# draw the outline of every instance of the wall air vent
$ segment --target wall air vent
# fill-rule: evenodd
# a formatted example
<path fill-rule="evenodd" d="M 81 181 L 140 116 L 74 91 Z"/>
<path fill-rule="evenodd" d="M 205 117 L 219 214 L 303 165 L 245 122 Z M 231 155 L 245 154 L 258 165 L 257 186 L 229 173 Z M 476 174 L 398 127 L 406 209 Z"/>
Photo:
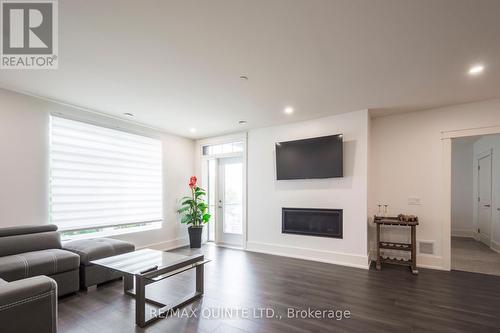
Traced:
<path fill-rule="evenodd" d="M 418 241 L 418 253 L 421 254 L 434 255 L 435 253 L 435 246 L 434 241 Z"/>

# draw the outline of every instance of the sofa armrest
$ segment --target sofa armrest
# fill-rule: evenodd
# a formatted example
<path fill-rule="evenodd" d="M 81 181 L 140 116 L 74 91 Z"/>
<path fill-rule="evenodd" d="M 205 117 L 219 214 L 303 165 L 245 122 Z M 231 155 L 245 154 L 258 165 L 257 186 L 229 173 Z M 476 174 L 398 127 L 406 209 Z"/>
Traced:
<path fill-rule="evenodd" d="M 40 332 L 55 333 L 57 330 L 57 285 L 54 280 L 45 276 L 39 276 L 7 283 L 0 283 L 0 320 L 2 332 Z"/>

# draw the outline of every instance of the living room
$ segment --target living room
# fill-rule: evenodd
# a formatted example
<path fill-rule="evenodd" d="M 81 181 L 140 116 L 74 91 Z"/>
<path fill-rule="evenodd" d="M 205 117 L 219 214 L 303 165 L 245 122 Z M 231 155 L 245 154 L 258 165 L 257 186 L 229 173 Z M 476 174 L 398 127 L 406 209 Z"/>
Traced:
<path fill-rule="evenodd" d="M 461 332 L 499 331 L 500 277 L 496 268 L 500 246 L 500 206 L 495 144 L 472 147 L 481 138 L 491 141 L 500 133 L 499 4 L 496 0 L 389 1 L 226 1 L 103 2 L 11 1 L 2 1 L 3 34 L 0 76 L 0 323 L 1 332 L 284 332 L 388 332 L 417 330 Z M 457 257 L 459 242 L 471 243 L 493 259 L 480 267 L 474 255 Z M 467 164 L 455 152 L 468 141 Z M 470 225 L 467 233 L 457 232 L 457 223 Z"/>

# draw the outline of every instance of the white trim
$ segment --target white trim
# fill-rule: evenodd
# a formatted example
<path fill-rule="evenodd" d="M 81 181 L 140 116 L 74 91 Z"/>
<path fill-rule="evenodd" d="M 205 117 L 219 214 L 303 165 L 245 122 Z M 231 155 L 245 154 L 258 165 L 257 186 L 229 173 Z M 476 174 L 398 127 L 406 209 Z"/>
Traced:
<path fill-rule="evenodd" d="M 146 225 L 141 225 L 128 228 L 118 228 L 122 225 L 103 227 L 104 230 L 96 232 L 89 233 L 85 233 L 73 235 L 65 235 L 64 236 L 65 232 L 70 232 L 75 230 L 67 230 L 59 229 L 63 243 L 65 242 L 84 239 L 101 238 L 106 237 L 110 237 L 128 234 L 139 233 L 147 231 L 161 229 L 163 221 L 157 221 L 155 222 L 150 222 Z M 102 227 L 91 227 L 83 229 L 78 230 L 97 229 Z M 128 224 L 130 225 L 135 224 L 141 224 L 141 222 Z"/>
<path fill-rule="evenodd" d="M 500 126 L 490 126 L 486 127 L 483 127 L 467 129 L 448 131 L 442 131 L 441 133 L 442 139 L 449 139 L 465 137 L 478 136 L 493 134 L 499 134 L 500 132 Z"/>
<path fill-rule="evenodd" d="M 472 229 L 457 229 L 453 230 L 453 228 L 451 232 L 452 237 L 459 237 L 470 238 L 474 238 L 474 230 Z"/>
<path fill-rule="evenodd" d="M 489 156 L 493 156 L 493 149 L 491 148 L 489 149 L 487 149 L 487 150 L 480 153 L 476 154 L 475 158 L 476 160 L 480 160 Z"/>
<path fill-rule="evenodd" d="M 434 255 L 422 254 L 417 253 L 417 267 L 421 268 L 441 270 L 445 270 L 443 263 L 443 257 Z M 369 252 L 369 262 L 376 262 L 376 248 L 371 248 Z M 417 239 L 417 244 L 419 241 Z M 398 257 L 398 255 L 395 256 Z"/>
<path fill-rule="evenodd" d="M 246 251 L 289 257 L 306 260 L 315 261 L 346 266 L 364 269 L 369 269 L 369 260 L 368 255 L 355 255 L 337 252 L 290 246 L 286 246 L 266 243 L 258 242 L 248 241 Z"/>
<path fill-rule="evenodd" d="M 451 269 L 446 269 L 443 261 L 443 257 L 433 255 L 419 254 L 417 256 L 417 267 L 422 268 L 434 269 L 439 270 L 449 271 Z"/>
<path fill-rule="evenodd" d="M 452 175 L 451 171 L 452 159 L 452 143 L 451 138 L 442 139 L 443 163 L 442 171 L 443 177 L 442 183 L 443 188 L 442 203 L 442 210 L 441 214 L 443 223 L 442 228 L 442 232 L 443 236 L 442 241 L 442 256 L 443 260 L 441 265 L 442 269 L 449 271 L 451 270 L 451 209 L 452 205 L 451 201 L 452 193 Z"/>
<path fill-rule="evenodd" d="M 197 140 L 196 143 L 198 146 L 195 153 L 199 155 L 195 158 L 199 158 L 200 164 L 199 169 L 202 184 L 205 182 L 204 177 L 205 174 L 204 169 L 206 161 L 213 159 L 216 159 L 228 157 L 237 157 L 241 156 L 243 159 L 244 176 L 243 189 L 243 198 L 244 202 L 243 209 L 243 222 L 242 249 L 247 249 L 248 229 L 248 197 L 247 193 L 248 183 L 248 169 L 247 165 L 248 153 L 248 132 L 245 131 L 227 135 L 203 139 Z M 216 144 L 220 144 L 234 142 L 238 141 L 242 141 L 244 149 L 240 152 L 226 154 L 212 155 L 203 155 L 203 146 Z M 220 244 L 216 231 L 216 236 L 215 243 Z"/>
<path fill-rule="evenodd" d="M 201 148 L 201 150 L 203 146 L 210 145 L 220 144 L 232 142 L 240 140 L 246 140 L 247 134 L 246 130 L 245 132 L 240 132 L 232 134 L 227 135 L 208 138 L 202 139 L 200 139 L 197 141 Z"/>
<path fill-rule="evenodd" d="M 246 250 L 242 247 L 235 246 L 233 245 L 227 244 L 220 242 L 218 243 L 213 243 L 213 247 L 214 246 L 225 248 L 236 250 L 240 250 L 244 251 Z"/>
<path fill-rule="evenodd" d="M 477 170 L 475 170 L 475 174 L 477 179 L 476 184 L 477 184 L 476 189 L 475 198 L 480 198 L 480 179 L 479 181 L 480 173 L 479 166 L 481 160 L 490 157 L 490 201 L 491 199 L 490 208 L 490 228 L 488 237 L 481 233 L 476 232 L 480 229 L 479 222 L 479 212 L 480 210 L 479 201 L 474 200 L 475 208 L 475 213 L 476 223 L 475 228 L 476 236 L 479 241 L 491 247 L 492 233 L 494 232 L 493 215 L 493 149 L 492 148 L 480 153 L 475 156 L 475 166 L 477 166 Z"/>
<path fill-rule="evenodd" d="M 479 241 L 486 245 L 491 247 L 491 240 L 488 236 L 487 238 L 484 234 L 477 233 L 478 241 Z"/>
<path fill-rule="evenodd" d="M 136 248 L 136 250 L 144 249 L 146 248 L 160 250 L 167 251 L 187 246 L 189 246 L 189 239 L 186 237 L 182 238 L 178 238 L 167 241 L 156 243 L 146 245 L 142 246 Z"/>
<path fill-rule="evenodd" d="M 500 134 L 500 126 L 492 126 L 490 127 L 486 127 L 466 129 L 451 131 L 445 131 L 441 132 L 443 162 L 442 167 L 442 172 L 443 180 L 442 184 L 441 213 L 443 223 L 442 252 L 442 267 L 446 270 L 451 270 L 451 198 L 452 194 L 451 183 L 451 169 L 452 165 L 451 160 L 452 155 L 451 146 L 451 139 L 455 138 L 486 135 L 493 134 Z"/>
<path fill-rule="evenodd" d="M 500 243 L 493 240 L 491 240 L 491 246 L 490 248 L 494 251 L 500 254 Z"/>

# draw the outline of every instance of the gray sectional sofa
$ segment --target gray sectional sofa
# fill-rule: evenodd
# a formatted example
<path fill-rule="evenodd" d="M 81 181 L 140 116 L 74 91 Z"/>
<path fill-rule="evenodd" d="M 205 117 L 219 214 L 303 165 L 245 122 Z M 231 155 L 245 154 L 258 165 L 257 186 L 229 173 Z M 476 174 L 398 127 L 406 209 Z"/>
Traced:
<path fill-rule="evenodd" d="M 102 238 L 75 241 L 66 243 L 64 249 L 61 243 L 60 235 L 55 225 L 39 225 L 4 228 L 0 228 L 0 333 L 16 332 L 29 333 L 55 333 L 57 329 L 57 297 L 64 295 L 121 277 L 122 275 L 91 264 L 90 261 L 128 252 L 135 251 L 134 244 L 112 239 Z"/>
<path fill-rule="evenodd" d="M 59 296 L 75 292 L 79 290 L 79 273 L 80 259 L 79 255 L 63 249 L 61 243 L 60 236 L 55 225 L 41 225 L 39 226 L 25 226 L 5 228 L 0 229 L 0 278 L 8 282 L 11 282 L 42 275 L 48 276 L 57 282 L 57 291 Z"/>
<path fill-rule="evenodd" d="M 0 331 L 3 333 L 57 333 L 57 284 L 54 280 L 45 276 L 37 276 L 15 281 L 10 283 L 0 279 Z"/>

